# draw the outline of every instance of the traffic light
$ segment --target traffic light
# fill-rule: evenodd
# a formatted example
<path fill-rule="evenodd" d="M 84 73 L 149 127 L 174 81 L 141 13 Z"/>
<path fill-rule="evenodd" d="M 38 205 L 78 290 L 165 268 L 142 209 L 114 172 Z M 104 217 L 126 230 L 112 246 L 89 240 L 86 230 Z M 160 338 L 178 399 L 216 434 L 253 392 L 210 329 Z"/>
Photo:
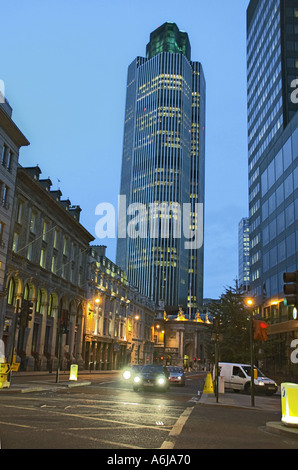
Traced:
<path fill-rule="evenodd" d="M 21 310 L 19 318 L 19 324 L 20 328 L 24 328 L 28 327 L 29 321 L 33 320 L 32 319 L 33 308 L 33 304 L 31 301 L 24 299 L 23 298 L 21 306 Z"/>
<path fill-rule="evenodd" d="M 26 312 L 27 316 L 26 314 L 27 320 L 27 325 L 28 327 L 28 323 L 32 320 L 33 310 L 33 302 L 29 301 L 27 301 L 27 310 Z"/>
<path fill-rule="evenodd" d="M 296 272 L 283 273 L 284 288 L 285 300 L 287 305 L 289 306 L 293 306 L 298 307 L 298 271 L 294 271 Z"/>
<path fill-rule="evenodd" d="M 68 310 L 64 309 L 63 309 L 61 313 L 60 322 L 60 330 L 62 334 L 65 334 L 67 331 L 69 316 Z"/>
<path fill-rule="evenodd" d="M 265 322 L 261 320 L 253 320 L 253 326 L 254 340 L 267 341 L 267 334 L 266 329 L 267 329 L 269 325 Z"/>

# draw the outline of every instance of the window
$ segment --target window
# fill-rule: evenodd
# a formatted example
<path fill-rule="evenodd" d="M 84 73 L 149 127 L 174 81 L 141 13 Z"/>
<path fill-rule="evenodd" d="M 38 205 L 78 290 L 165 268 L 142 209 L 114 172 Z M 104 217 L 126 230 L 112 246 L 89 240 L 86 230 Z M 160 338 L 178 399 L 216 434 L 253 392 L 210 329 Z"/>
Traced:
<path fill-rule="evenodd" d="M 27 258 L 30 262 L 32 259 L 32 243 L 30 243 L 27 249 Z"/>
<path fill-rule="evenodd" d="M 3 246 L 3 240 L 4 230 L 5 224 L 2 222 L 0 222 L 0 246 Z"/>
<path fill-rule="evenodd" d="M 4 185 L 3 189 L 2 202 L 3 207 L 8 208 L 8 195 L 9 189 L 7 185 Z"/>
<path fill-rule="evenodd" d="M 13 154 L 9 149 L 7 160 L 7 167 L 8 171 L 12 172 L 11 171 L 12 167 Z"/>
<path fill-rule="evenodd" d="M 283 261 L 286 257 L 286 247 L 285 240 L 282 240 L 278 245 L 278 262 L 279 262 Z"/>
<path fill-rule="evenodd" d="M 294 233 L 290 235 L 286 238 L 286 245 L 287 253 L 287 257 L 292 256 L 294 253 L 295 255 L 295 235 Z"/>
<path fill-rule="evenodd" d="M 281 184 L 276 190 L 276 206 L 278 207 L 284 200 L 284 191 L 283 184 Z"/>
<path fill-rule="evenodd" d="M 290 205 L 286 207 L 285 211 L 286 227 L 287 227 L 293 223 L 294 223 L 295 218 L 294 215 L 294 203 L 291 203 Z"/>
<path fill-rule="evenodd" d="M 261 176 L 261 182 L 262 196 L 264 196 L 268 190 L 268 185 L 267 170 L 265 170 L 263 174 Z"/>
<path fill-rule="evenodd" d="M 18 201 L 17 216 L 17 221 L 20 225 L 22 223 L 23 207 L 23 203 L 22 201 Z"/>
<path fill-rule="evenodd" d="M 291 173 L 285 180 L 284 183 L 285 198 L 286 198 L 293 193 L 293 178 Z"/>
<path fill-rule="evenodd" d="M 54 241 L 53 245 L 56 250 L 58 247 L 58 242 L 59 232 L 56 230 L 55 229 L 54 236 Z"/>
<path fill-rule="evenodd" d="M 48 228 L 48 224 L 45 220 L 44 222 L 43 227 L 43 233 L 42 237 L 43 241 L 46 241 L 47 237 Z"/>
<path fill-rule="evenodd" d="M 278 154 L 276 156 L 274 160 L 275 164 L 275 168 L 276 180 L 283 174 L 283 165 L 282 154 L 282 150 L 280 150 Z"/>
<path fill-rule="evenodd" d="M 275 193 L 273 193 L 270 197 L 268 201 L 269 205 L 269 215 L 273 213 L 276 207 L 275 197 Z"/>
<path fill-rule="evenodd" d="M 284 212 L 281 212 L 277 217 L 277 223 L 278 231 L 280 234 L 283 230 L 284 232 L 285 226 L 285 219 Z"/>
<path fill-rule="evenodd" d="M 68 246 L 69 240 L 67 236 L 64 236 L 63 245 L 63 255 L 67 256 L 68 252 Z"/>
<path fill-rule="evenodd" d="M 36 229 L 36 223 L 37 213 L 34 211 L 32 211 L 30 223 L 30 231 L 33 233 L 35 233 Z"/>
<path fill-rule="evenodd" d="M 12 250 L 15 252 L 17 252 L 18 248 L 19 238 L 19 234 L 16 232 L 15 231 L 13 238 L 13 243 Z"/>
<path fill-rule="evenodd" d="M 13 305 L 14 303 L 16 291 L 16 284 L 14 278 L 11 278 L 10 283 L 9 281 L 8 296 L 8 301 L 7 299 L 8 305 Z"/>
<path fill-rule="evenodd" d="M 269 164 L 268 169 L 268 190 L 275 182 L 275 171 L 274 160 Z"/>
<path fill-rule="evenodd" d="M 58 272 L 57 271 L 57 257 L 54 255 L 53 257 L 52 255 L 51 271 L 54 273 Z"/>
<path fill-rule="evenodd" d="M 265 246 L 268 242 L 269 244 L 269 228 L 267 225 L 263 230 L 263 246 Z"/>
<path fill-rule="evenodd" d="M 1 162 L 1 163 L 4 167 L 6 164 L 7 153 L 8 149 L 6 145 L 4 144 L 2 149 Z"/>
<path fill-rule="evenodd" d="M 46 264 L 46 251 L 45 249 L 41 249 L 40 260 L 40 266 L 43 268 L 45 268 Z"/>
<path fill-rule="evenodd" d="M 291 140 L 290 137 L 284 146 L 283 149 L 284 171 L 285 170 L 288 168 L 292 161 L 292 155 L 291 144 Z"/>

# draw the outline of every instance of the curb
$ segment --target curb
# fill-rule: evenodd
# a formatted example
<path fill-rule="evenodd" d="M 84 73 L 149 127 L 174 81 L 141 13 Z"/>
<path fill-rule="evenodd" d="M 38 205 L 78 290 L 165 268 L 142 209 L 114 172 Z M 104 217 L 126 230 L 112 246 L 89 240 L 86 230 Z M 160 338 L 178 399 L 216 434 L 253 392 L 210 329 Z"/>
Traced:
<path fill-rule="evenodd" d="M 27 387 L 26 385 L 14 385 L 10 388 L 4 388 L 0 389 L 0 394 L 3 393 L 11 393 L 9 392 L 21 393 L 40 392 L 52 390 L 56 390 L 66 388 L 70 388 L 83 386 L 87 386 L 91 385 L 91 381 L 85 381 L 79 382 L 72 381 L 68 382 L 63 382 L 52 384 L 46 384 L 42 386 L 31 386 Z"/>
<path fill-rule="evenodd" d="M 284 435 L 295 439 L 298 439 L 298 428 L 291 427 L 287 427 L 286 425 L 281 422 L 267 422 L 266 425 L 266 429 L 268 432 L 280 435 Z"/>

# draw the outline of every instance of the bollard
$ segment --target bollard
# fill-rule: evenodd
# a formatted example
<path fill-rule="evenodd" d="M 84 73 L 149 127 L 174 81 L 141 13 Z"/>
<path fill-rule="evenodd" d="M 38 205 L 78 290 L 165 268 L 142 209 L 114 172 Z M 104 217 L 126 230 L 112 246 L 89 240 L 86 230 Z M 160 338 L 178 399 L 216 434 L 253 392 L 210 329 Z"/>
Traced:
<path fill-rule="evenodd" d="M 290 427 L 298 427 L 298 384 L 290 383 L 282 383 L 281 386 L 282 415 L 282 423 Z"/>
<path fill-rule="evenodd" d="M 77 364 L 72 364 L 70 368 L 70 375 L 69 380 L 71 381 L 75 381 L 77 380 L 78 366 Z"/>

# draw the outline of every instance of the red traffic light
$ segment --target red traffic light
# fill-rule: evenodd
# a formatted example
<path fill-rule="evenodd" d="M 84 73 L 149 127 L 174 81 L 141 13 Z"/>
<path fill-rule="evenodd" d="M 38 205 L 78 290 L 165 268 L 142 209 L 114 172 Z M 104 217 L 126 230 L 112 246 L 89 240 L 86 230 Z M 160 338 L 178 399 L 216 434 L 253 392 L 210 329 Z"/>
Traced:
<path fill-rule="evenodd" d="M 254 340 L 267 341 L 267 334 L 266 329 L 267 329 L 269 325 L 265 322 L 261 320 L 254 320 L 253 322 Z"/>

